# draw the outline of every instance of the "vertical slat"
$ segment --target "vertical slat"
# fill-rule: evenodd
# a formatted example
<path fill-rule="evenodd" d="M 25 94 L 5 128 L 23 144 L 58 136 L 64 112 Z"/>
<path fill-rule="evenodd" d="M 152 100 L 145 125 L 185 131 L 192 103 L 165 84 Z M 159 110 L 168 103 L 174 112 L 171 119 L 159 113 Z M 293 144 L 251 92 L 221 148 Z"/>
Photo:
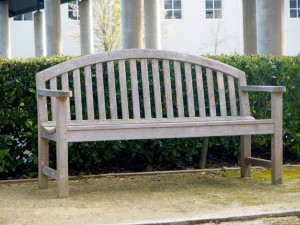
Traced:
<path fill-rule="evenodd" d="M 154 94 L 155 102 L 156 118 L 162 118 L 162 113 L 161 96 L 160 82 L 159 73 L 158 60 L 154 59 L 152 61 L 152 68 L 153 78 Z"/>
<path fill-rule="evenodd" d="M 223 73 L 218 71 L 217 74 L 218 91 L 219 96 L 220 108 L 221 116 L 227 116 L 226 101 L 225 97 L 225 93 L 224 82 Z"/>
<path fill-rule="evenodd" d="M 180 66 L 180 62 L 176 61 L 174 61 L 174 67 L 175 77 L 176 93 L 177 105 L 178 117 L 184 117 L 183 97 L 182 88 L 181 70 Z"/>
<path fill-rule="evenodd" d="M 55 97 L 51 97 L 51 110 L 52 120 L 55 121 L 56 119 L 56 111 L 57 107 L 56 103 L 56 99 Z M 51 79 L 50 82 L 50 89 L 53 90 L 57 90 L 57 78 L 55 77 Z"/>
<path fill-rule="evenodd" d="M 169 118 L 173 118 L 173 110 L 172 93 L 171 87 L 170 72 L 170 68 L 169 61 L 167 60 L 163 60 L 163 69 L 164 83 L 166 99 L 167 113 L 167 117 Z"/>
<path fill-rule="evenodd" d="M 105 100 L 104 86 L 103 79 L 103 68 L 102 63 L 100 63 L 96 65 L 96 71 L 97 89 L 98 100 L 99 118 L 102 119 L 106 119 L 106 115 Z"/>
<path fill-rule="evenodd" d="M 231 76 L 227 76 L 229 92 L 230 108 L 231 112 L 231 116 L 237 116 L 237 111 L 236 100 L 235 87 L 234 82 L 234 78 Z"/>
<path fill-rule="evenodd" d="M 127 88 L 126 71 L 125 66 L 125 62 L 124 60 L 120 60 L 119 63 L 119 72 L 120 88 L 121 96 L 122 114 L 122 118 L 125 119 L 129 119 L 128 102 Z"/>
<path fill-rule="evenodd" d="M 187 63 L 185 63 L 185 71 L 186 87 L 187 93 L 188 107 L 189 117 L 194 117 L 195 115 L 194 101 L 193 86 L 192 79 L 191 68 L 191 64 Z"/>
<path fill-rule="evenodd" d="M 109 91 L 110 107 L 111 119 L 117 119 L 117 110 L 116 95 L 115 80 L 114 63 L 113 61 L 109 61 L 111 62 L 107 62 L 108 78 L 109 87 Z"/>
<path fill-rule="evenodd" d="M 200 115 L 202 117 L 206 117 L 205 103 L 204 90 L 203 81 L 202 68 L 200 66 L 196 65 L 195 67 L 196 71 L 196 75 L 197 89 L 198 100 Z"/>
<path fill-rule="evenodd" d="M 87 112 L 88 116 L 88 120 L 94 120 L 94 107 L 93 98 L 92 83 L 91 70 L 91 66 L 86 66 L 85 68 L 84 66 L 85 82 L 86 94 Z"/>
<path fill-rule="evenodd" d="M 82 105 L 81 92 L 81 88 L 80 73 L 79 69 L 77 69 L 73 71 L 73 76 L 74 90 L 75 108 L 76 120 L 81 120 L 83 119 L 82 114 Z"/>
<path fill-rule="evenodd" d="M 216 106 L 215 101 L 214 88 L 213 81 L 212 70 L 208 68 L 206 70 L 206 74 L 208 90 L 209 103 L 210 109 L 210 115 L 211 117 L 215 117 L 216 115 Z"/>
<path fill-rule="evenodd" d="M 139 97 L 138 86 L 137 77 L 137 73 L 136 60 L 132 59 L 131 61 L 130 59 L 130 66 L 131 82 L 132 92 L 133 110 L 135 120 L 140 118 L 140 110 Z"/>
<path fill-rule="evenodd" d="M 64 73 L 62 76 L 62 90 L 69 90 L 69 84 L 68 73 Z M 71 120 L 70 105 L 70 100 L 68 97 L 67 102 L 67 119 L 70 120 Z"/>
<path fill-rule="evenodd" d="M 151 107 L 150 98 L 149 85 L 148 68 L 147 61 L 146 59 L 142 59 L 141 62 L 142 78 L 143 94 L 144 106 L 145 118 L 151 118 Z"/>

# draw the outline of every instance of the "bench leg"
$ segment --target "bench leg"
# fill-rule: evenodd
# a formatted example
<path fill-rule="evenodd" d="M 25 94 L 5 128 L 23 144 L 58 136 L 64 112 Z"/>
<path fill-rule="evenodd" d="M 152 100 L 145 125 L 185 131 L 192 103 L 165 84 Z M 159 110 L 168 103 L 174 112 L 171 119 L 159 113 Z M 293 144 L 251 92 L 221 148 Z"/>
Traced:
<path fill-rule="evenodd" d="M 204 169 L 206 164 L 207 153 L 208 149 L 208 143 L 209 139 L 208 137 L 204 137 L 203 140 L 203 146 L 201 152 L 199 164 L 199 168 L 202 169 Z"/>
<path fill-rule="evenodd" d="M 44 166 L 48 167 L 49 165 L 49 143 L 48 139 L 46 139 L 42 138 L 40 133 L 39 131 L 38 144 L 38 149 L 39 173 L 38 175 L 39 179 L 39 186 L 41 189 L 45 189 L 48 188 L 49 179 L 48 176 L 44 175 L 42 169 Z"/>
<path fill-rule="evenodd" d="M 275 130 L 274 134 L 271 135 L 271 150 L 272 172 L 272 176 L 271 180 L 272 184 L 281 184 L 282 182 L 282 175 L 283 153 L 283 145 L 282 141 L 283 137 L 282 130 L 282 94 L 280 93 L 273 93 L 271 97 L 272 105 L 272 117 L 275 121 Z"/>
<path fill-rule="evenodd" d="M 250 164 L 245 162 L 245 158 L 247 157 L 251 157 L 251 135 L 243 135 L 245 136 L 241 136 L 241 154 L 240 158 L 241 170 L 241 177 L 251 177 L 251 166 Z"/>
<path fill-rule="evenodd" d="M 66 125 L 67 123 L 67 109 L 66 98 L 62 98 L 64 99 L 58 99 L 57 102 L 57 134 L 56 147 L 57 153 L 56 151 L 57 161 L 57 197 L 61 198 L 70 196 L 69 195 L 68 178 L 68 150 L 67 129 Z"/>

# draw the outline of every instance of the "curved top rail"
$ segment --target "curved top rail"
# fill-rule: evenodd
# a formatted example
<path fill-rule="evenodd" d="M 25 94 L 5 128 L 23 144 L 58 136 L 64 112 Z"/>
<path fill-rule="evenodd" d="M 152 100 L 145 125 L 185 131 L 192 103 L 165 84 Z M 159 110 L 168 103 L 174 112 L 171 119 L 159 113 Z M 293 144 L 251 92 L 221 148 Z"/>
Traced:
<path fill-rule="evenodd" d="M 52 78 L 67 72 L 90 65 L 111 61 L 117 60 L 136 59 L 161 59 L 172 60 L 194 64 L 202 66 L 216 70 L 232 76 L 238 79 L 242 76 L 245 76 L 243 71 L 241 71 L 233 67 L 215 60 L 207 58 L 200 56 L 196 56 L 188 54 L 164 50 L 140 49 L 127 49 L 125 50 L 121 50 L 105 52 L 79 57 L 59 64 L 47 69 L 36 74 L 37 78 L 42 79 L 46 81 Z"/>

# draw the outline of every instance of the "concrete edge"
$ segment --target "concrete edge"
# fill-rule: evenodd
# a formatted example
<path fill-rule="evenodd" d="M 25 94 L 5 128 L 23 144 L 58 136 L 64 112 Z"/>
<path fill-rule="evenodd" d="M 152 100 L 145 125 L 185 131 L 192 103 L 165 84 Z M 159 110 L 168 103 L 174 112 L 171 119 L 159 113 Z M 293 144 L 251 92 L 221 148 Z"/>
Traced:
<path fill-rule="evenodd" d="M 299 210 L 289 211 L 273 212 L 254 214 L 243 215 L 237 216 L 219 217 L 209 218 L 197 218 L 189 219 L 191 218 L 176 220 L 168 220 L 152 222 L 132 223 L 119 224 L 122 225 L 190 225 L 208 223 L 215 223 L 241 221 L 258 220 L 256 219 L 269 218 L 288 217 L 293 216 L 300 217 L 300 208 Z"/>
<path fill-rule="evenodd" d="M 70 175 L 69 180 L 74 180 L 89 179 L 107 177 L 112 177 L 133 176 L 144 176 L 151 175 L 172 174 L 190 173 L 207 172 L 214 172 L 227 171 L 231 171 L 240 170 L 240 168 L 238 167 L 231 167 L 227 168 L 223 168 L 199 169 L 180 170 L 164 171 L 160 171 L 140 172 L 118 173 L 113 173 L 101 174 L 93 175 L 75 176 L 71 176 Z M 33 178 L 29 179 L 22 179 L 4 180 L 0 180 L 0 185 L 3 184 L 27 183 L 31 183 L 38 182 L 38 178 Z M 266 169 L 266 168 L 258 166 L 254 166 L 250 169 L 254 170 L 261 169 Z M 300 165 L 284 165 L 283 167 L 285 168 L 294 167 L 300 167 Z"/>

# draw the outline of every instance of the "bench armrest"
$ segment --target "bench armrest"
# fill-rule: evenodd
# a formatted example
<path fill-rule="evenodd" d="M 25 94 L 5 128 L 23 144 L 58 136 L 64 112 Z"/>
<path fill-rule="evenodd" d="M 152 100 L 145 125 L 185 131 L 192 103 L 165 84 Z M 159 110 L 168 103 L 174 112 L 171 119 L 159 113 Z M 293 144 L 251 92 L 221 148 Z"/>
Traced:
<path fill-rule="evenodd" d="M 37 89 L 37 94 L 43 96 L 52 97 L 63 98 L 68 97 L 72 97 L 72 91 L 69 91 L 55 90 L 41 89 Z"/>
<path fill-rule="evenodd" d="M 286 87 L 284 86 L 257 86 L 249 85 L 247 86 L 240 86 L 240 90 L 244 92 L 254 91 L 257 92 L 270 92 L 274 93 L 277 92 L 281 92 L 281 93 L 286 91 Z"/>

